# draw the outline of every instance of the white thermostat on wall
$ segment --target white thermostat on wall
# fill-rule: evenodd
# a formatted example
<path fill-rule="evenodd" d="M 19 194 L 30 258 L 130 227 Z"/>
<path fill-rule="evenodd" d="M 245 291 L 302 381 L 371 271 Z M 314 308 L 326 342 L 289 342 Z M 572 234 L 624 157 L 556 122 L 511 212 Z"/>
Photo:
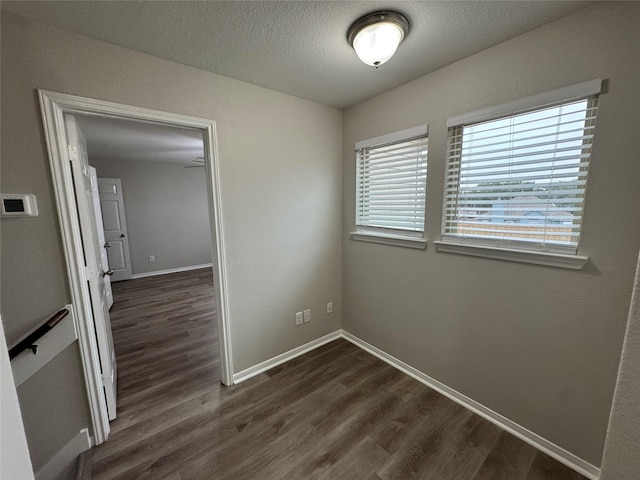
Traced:
<path fill-rule="evenodd" d="M 38 216 L 37 204 L 35 195 L 31 194 L 0 194 L 1 202 L 1 216 L 22 217 L 33 217 Z"/>

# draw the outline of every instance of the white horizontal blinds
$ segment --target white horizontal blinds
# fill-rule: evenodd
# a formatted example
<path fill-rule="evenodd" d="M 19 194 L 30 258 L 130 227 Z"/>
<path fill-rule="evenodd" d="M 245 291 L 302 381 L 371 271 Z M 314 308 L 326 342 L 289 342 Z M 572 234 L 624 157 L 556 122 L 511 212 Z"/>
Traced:
<path fill-rule="evenodd" d="M 443 223 L 443 239 L 471 243 L 576 254 L 580 233 L 588 168 L 594 132 L 598 95 L 586 98 L 562 102 L 551 106 L 476 123 L 450 126 Z"/>
<path fill-rule="evenodd" d="M 418 232 L 423 232 L 424 226 L 428 142 L 426 133 L 416 137 L 376 146 L 362 147 L 357 150 L 357 178 L 356 223 L 357 227 L 375 227 Z"/>

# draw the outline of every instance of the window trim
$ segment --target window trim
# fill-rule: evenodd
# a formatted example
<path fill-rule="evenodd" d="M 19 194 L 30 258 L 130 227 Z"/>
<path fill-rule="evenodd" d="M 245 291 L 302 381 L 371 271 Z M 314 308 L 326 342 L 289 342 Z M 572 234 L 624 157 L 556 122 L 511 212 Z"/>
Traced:
<path fill-rule="evenodd" d="M 355 230 L 349 233 L 352 240 L 398 246 L 419 249 L 425 249 L 427 245 L 427 240 L 425 236 L 424 227 L 422 231 L 416 231 L 379 227 L 360 225 L 355 224 Z M 428 137 L 428 124 L 424 124 L 418 126 L 387 134 L 356 142 L 355 147 L 356 151 L 367 148 L 375 148 L 423 137 Z M 356 184 L 356 202 L 358 197 Z M 425 199 L 425 210 L 426 208 L 426 197 Z"/>
<path fill-rule="evenodd" d="M 589 259 L 588 256 L 537 251 L 498 247 L 493 246 L 473 244 L 453 242 L 440 240 L 432 242 L 436 245 L 436 252 L 451 253 L 502 260 L 578 270 L 582 269 Z"/>
<path fill-rule="evenodd" d="M 499 118 L 518 114 L 530 110 L 541 109 L 559 102 L 567 102 L 594 95 L 600 94 L 602 90 L 602 78 L 592 80 L 527 97 L 448 118 L 446 125 L 447 128 L 492 120 Z"/>
<path fill-rule="evenodd" d="M 428 125 L 426 124 L 414 127 L 364 140 L 355 143 L 355 151 L 365 148 L 374 148 L 393 143 L 410 140 L 416 137 L 428 136 Z"/>
<path fill-rule="evenodd" d="M 399 230 L 392 233 L 384 231 L 388 229 L 380 229 L 374 230 L 373 227 L 368 229 L 360 228 L 350 233 L 351 239 L 354 240 L 404 247 L 419 249 L 426 249 L 428 241 L 424 236 L 424 232 L 421 234 L 417 232 L 406 232 L 402 234 L 398 234 Z"/>
<path fill-rule="evenodd" d="M 523 244 L 517 242 L 508 242 L 504 245 L 483 242 L 483 239 L 458 237 L 445 233 L 447 200 L 443 197 L 443 207 L 441 233 L 440 240 L 434 242 L 438 252 L 454 253 L 520 262 L 575 269 L 581 269 L 586 263 L 589 257 L 578 255 L 578 245 L 575 253 L 554 252 L 522 248 Z M 602 91 L 602 79 L 592 80 L 527 97 L 448 118 L 446 123 L 448 132 L 453 128 L 517 115 L 527 111 L 542 109 L 557 103 L 567 102 L 599 95 Z M 449 159 L 447 155 L 447 164 L 445 168 L 445 195 Z"/>

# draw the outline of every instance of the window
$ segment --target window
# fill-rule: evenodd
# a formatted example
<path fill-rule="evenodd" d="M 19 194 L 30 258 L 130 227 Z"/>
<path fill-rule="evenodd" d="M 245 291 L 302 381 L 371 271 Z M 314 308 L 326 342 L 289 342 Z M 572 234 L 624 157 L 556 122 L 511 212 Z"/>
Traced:
<path fill-rule="evenodd" d="M 439 245 L 453 243 L 497 249 L 507 249 L 563 255 L 576 255 L 581 231 L 585 193 L 601 80 L 596 80 L 448 120 L 449 140 L 445 186 L 442 239 Z"/>
<path fill-rule="evenodd" d="M 427 246 L 424 239 L 425 205 L 427 166 L 427 127 L 426 125 L 357 143 L 356 232 L 351 233 L 354 239 L 421 248 Z"/>

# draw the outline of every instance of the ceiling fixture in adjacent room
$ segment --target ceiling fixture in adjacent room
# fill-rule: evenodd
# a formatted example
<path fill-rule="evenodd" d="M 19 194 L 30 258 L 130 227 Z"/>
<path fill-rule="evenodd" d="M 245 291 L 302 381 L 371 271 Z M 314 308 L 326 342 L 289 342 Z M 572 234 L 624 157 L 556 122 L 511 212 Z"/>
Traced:
<path fill-rule="evenodd" d="M 194 164 L 190 164 L 183 167 L 185 168 L 204 168 L 205 166 L 205 157 L 201 156 L 199 156 L 194 159 L 190 161 Z"/>
<path fill-rule="evenodd" d="M 350 26 L 347 36 L 348 42 L 354 49 L 361 60 L 366 64 L 377 68 L 389 60 L 394 54 L 398 46 L 408 34 L 410 26 L 408 19 L 397 11 L 375 11 L 358 19 Z"/>

